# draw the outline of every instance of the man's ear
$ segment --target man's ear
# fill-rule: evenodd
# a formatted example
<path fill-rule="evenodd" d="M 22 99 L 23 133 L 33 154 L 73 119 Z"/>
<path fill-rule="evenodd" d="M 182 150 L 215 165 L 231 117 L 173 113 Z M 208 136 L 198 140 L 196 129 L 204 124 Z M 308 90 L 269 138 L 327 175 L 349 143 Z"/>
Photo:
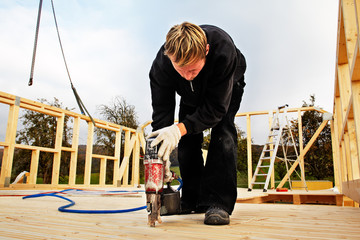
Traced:
<path fill-rule="evenodd" d="M 206 46 L 206 56 L 208 54 L 210 45 L 208 43 Z"/>

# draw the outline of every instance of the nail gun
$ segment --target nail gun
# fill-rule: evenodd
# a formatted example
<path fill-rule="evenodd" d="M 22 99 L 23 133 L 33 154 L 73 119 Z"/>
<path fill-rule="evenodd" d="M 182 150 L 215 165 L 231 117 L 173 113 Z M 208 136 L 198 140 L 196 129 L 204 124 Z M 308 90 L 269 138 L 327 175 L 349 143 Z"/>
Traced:
<path fill-rule="evenodd" d="M 176 179 L 181 183 L 181 181 L 176 174 L 170 171 L 170 161 L 164 161 L 158 157 L 158 149 L 160 146 L 160 144 L 151 148 L 151 143 L 156 138 L 149 138 L 146 143 L 146 147 L 144 160 L 145 176 L 145 190 L 147 203 L 148 219 L 148 223 L 151 227 L 155 227 L 155 222 L 162 223 L 160 216 L 176 214 L 180 213 L 180 194 L 179 189 L 173 190 L 170 185 L 173 180 Z M 164 183 L 168 186 L 164 189 Z"/>

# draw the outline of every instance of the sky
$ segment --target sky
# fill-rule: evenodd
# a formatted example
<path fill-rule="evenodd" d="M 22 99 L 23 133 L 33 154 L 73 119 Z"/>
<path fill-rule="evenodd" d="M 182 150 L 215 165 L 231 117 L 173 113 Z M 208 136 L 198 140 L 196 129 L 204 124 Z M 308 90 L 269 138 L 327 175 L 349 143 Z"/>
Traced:
<path fill-rule="evenodd" d="M 268 111 L 286 103 L 292 108 L 302 107 L 303 101 L 309 102 L 310 95 L 315 94 L 316 105 L 332 113 L 333 107 L 338 13 L 338 0 L 332 0 L 184 0 L 180 1 L 162 0 L 157 1 L 143 0 L 54 0 L 55 9 L 61 38 L 72 81 L 86 107 L 92 116 L 101 119 L 98 109 L 99 105 L 110 105 L 114 98 L 119 96 L 125 99 L 127 103 L 134 106 L 140 124 L 152 119 L 151 97 L 148 73 L 155 55 L 165 40 L 166 33 L 174 25 L 187 21 L 197 24 L 211 24 L 220 27 L 230 34 L 236 45 L 245 56 L 247 63 L 247 70 L 245 74 L 246 87 L 239 112 Z M 81 113 L 72 92 L 59 45 L 50 0 L 43 1 L 34 74 L 33 86 L 28 86 L 34 42 L 39 1 L 31 0 L 0 0 L 0 91 L 33 100 L 44 99 L 51 101 L 56 97 L 65 107 L 74 108 L 75 112 Z M 267 116 L 252 119 L 252 136 L 255 143 L 263 143 L 268 131 L 263 127 L 268 125 Z M 0 105 L 0 141 L 4 141 L 9 106 Z M 245 120 L 237 118 L 236 122 L 242 130 L 246 130 Z"/>

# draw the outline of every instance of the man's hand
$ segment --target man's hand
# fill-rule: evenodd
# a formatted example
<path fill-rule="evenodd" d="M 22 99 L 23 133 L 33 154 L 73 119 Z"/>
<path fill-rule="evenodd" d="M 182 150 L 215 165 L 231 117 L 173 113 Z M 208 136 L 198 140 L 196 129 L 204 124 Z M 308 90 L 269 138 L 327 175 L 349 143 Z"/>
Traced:
<path fill-rule="evenodd" d="M 158 145 L 161 141 L 162 143 L 158 151 L 158 156 L 163 158 L 162 159 L 165 161 L 169 160 L 169 157 L 172 151 L 174 150 L 178 143 L 182 135 L 179 128 L 176 124 L 163 128 L 151 133 L 150 133 L 149 137 L 152 137 L 156 136 L 156 138 L 152 141 L 151 146 L 152 147 Z"/>

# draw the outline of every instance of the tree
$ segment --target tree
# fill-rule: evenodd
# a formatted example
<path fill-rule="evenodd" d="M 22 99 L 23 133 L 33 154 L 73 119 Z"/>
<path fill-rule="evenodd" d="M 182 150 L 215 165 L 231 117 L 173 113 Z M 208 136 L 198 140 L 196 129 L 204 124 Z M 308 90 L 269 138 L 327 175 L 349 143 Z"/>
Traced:
<path fill-rule="evenodd" d="M 126 100 L 119 96 L 116 96 L 112 101 L 109 106 L 105 105 L 100 105 L 98 108 L 99 113 L 105 121 L 111 122 L 120 125 L 135 129 L 138 127 L 137 115 L 135 111 L 135 107 L 133 105 L 129 105 Z M 116 132 L 100 128 L 96 128 L 96 145 L 102 146 L 103 150 L 103 154 L 114 155 L 115 137 L 115 133 Z M 124 141 L 124 131 L 121 139 Z"/>
<path fill-rule="evenodd" d="M 17 134 L 17 138 L 16 142 L 19 144 L 24 144 L 33 146 L 37 146 L 51 148 L 55 148 L 55 141 L 57 121 L 56 117 L 29 110 L 25 110 L 25 113 L 20 118 L 23 128 Z M 45 152 L 41 152 L 39 156 L 39 163 L 38 176 L 43 176 L 43 183 L 51 183 L 53 159 L 53 153 Z M 17 174 L 26 169 L 30 169 L 29 150 L 18 149 L 15 154 L 14 159 L 16 163 L 13 168 L 13 174 Z M 72 128 L 67 124 L 70 120 L 69 116 L 65 116 L 64 123 L 64 129 L 63 133 L 62 146 L 69 147 L 71 146 L 69 142 L 72 136 Z M 69 157 L 63 153 L 61 157 L 62 161 L 60 173 L 68 174 L 69 164 Z M 56 97 L 53 102 L 49 102 L 45 99 L 39 99 L 40 102 L 52 106 L 59 108 L 64 108 Z M 64 109 L 68 110 L 70 109 L 66 108 Z"/>
<path fill-rule="evenodd" d="M 328 123 L 322 131 L 317 139 L 304 157 L 306 177 L 319 180 L 329 179 L 333 179 L 333 162 L 332 153 L 331 130 Z M 322 122 L 322 113 L 315 111 L 306 111 L 302 116 L 302 122 L 303 142 L 304 146 L 306 146 Z M 297 130 L 298 123 L 297 119 L 292 122 L 295 136 L 295 140 L 298 147 L 298 138 L 299 134 Z M 310 104 L 304 101 L 302 107 L 311 107 L 315 106 L 315 95 L 310 95 Z"/>
<path fill-rule="evenodd" d="M 238 126 L 236 126 L 237 132 L 238 143 L 237 150 L 237 154 L 238 158 L 237 159 L 237 170 L 241 172 L 246 172 L 247 170 L 247 139 L 245 136 L 245 132 L 241 130 Z"/>
<path fill-rule="evenodd" d="M 99 105 L 98 110 L 103 119 L 106 121 L 114 123 L 131 128 L 137 129 L 138 125 L 137 115 L 134 106 L 127 103 L 125 99 L 117 95 L 112 101 L 109 106 L 105 105 Z M 96 139 L 95 143 L 100 154 L 110 155 L 110 156 L 114 155 L 115 147 L 115 133 L 116 132 L 100 128 L 96 128 Z M 122 159 L 124 150 L 125 134 L 123 130 L 121 139 L 122 139 L 121 159 Z M 107 168 L 107 173 L 108 181 L 110 181 L 112 172 L 110 168 Z M 131 167 L 131 163 L 129 166 Z"/>

